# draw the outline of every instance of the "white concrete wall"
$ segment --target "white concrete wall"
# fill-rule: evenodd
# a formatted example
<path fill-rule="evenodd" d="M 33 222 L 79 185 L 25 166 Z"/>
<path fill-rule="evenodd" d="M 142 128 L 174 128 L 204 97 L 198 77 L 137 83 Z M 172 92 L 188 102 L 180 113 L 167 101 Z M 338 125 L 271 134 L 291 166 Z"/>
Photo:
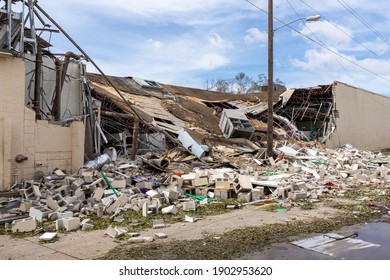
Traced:
<path fill-rule="evenodd" d="M 387 149 L 390 148 L 390 98 L 338 82 L 334 82 L 333 89 L 335 106 L 339 113 L 339 118 L 335 118 L 337 127 L 335 132 L 331 136 L 326 145 L 331 148 L 338 147 L 343 144 L 350 144 L 358 149 L 373 150 Z"/>

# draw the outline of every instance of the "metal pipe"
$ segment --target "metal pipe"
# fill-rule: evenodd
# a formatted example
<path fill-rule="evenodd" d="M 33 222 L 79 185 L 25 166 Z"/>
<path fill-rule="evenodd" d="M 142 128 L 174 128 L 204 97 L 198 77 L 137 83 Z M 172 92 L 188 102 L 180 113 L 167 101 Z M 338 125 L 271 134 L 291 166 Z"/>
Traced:
<path fill-rule="evenodd" d="M 102 111 L 101 110 L 101 115 L 109 117 L 119 118 L 128 119 L 134 119 L 134 116 L 131 114 L 120 113 L 116 112 Z"/>
<path fill-rule="evenodd" d="M 133 134 L 132 145 L 132 149 L 131 160 L 135 160 L 136 155 L 138 148 L 138 141 L 139 129 L 139 125 L 140 123 L 138 119 L 136 119 L 134 120 L 133 129 Z"/>
<path fill-rule="evenodd" d="M 55 60 L 56 72 L 56 80 L 55 93 L 56 95 L 54 100 L 53 109 L 53 114 L 55 118 L 55 120 L 61 120 L 61 97 L 62 87 L 61 83 L 62 75 L 62 70 L 63 62 L 58 59 Z"/>
<path fill-rule="evenodd" d="M 42 48 L 38 47 L 36 55 L 35 66 L 35 81 L 34 96 L 33 107 L 35 111 L 36 117 L 36 119 L 40 119 L 40 105 L 41 87 L 42 67 L 42 54 L 41 49 Z"/>

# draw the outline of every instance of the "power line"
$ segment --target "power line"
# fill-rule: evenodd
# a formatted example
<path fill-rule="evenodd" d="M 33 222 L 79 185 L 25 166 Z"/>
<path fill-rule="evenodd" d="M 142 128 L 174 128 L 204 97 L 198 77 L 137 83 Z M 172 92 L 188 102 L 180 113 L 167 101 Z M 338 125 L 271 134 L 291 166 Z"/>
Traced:
<path fill-rule="evenodd" d="M 328 20 L 326 17 L 321 15 L 323 19 L 330 23 L 336 28 L 346 35 L 361 46 L 376 56 L 380 58 L 382 58 L 382 57 L 372 50 L 370 49 L 366 46 L 360 42 L 351 35 L 341 28 L 336 24 L 332 21 Z M 314 11 L 315 13 L 319 14 L 319 12 L 311 6 L 304 1 L 305 0 L 299 0 L 303 3 L 308 7 Z"/>
<path fill-rule="evenodd" d="M 274 16 L 273 18 L 282 24 L 286 25 L 287 27 L 316 44 L 324 48 L 330 52 L 338 56 L 356 66 L 380 78 L 389 82 L 390 82 L 390 79 L 387 78 L 379 74 L 360 65 L 354 61 L 333 50 L 329 47 L 323 44 L 304 34 L 300 31 L 291 26 L 279 19 Z M 255 4 L 248 0 L 243 0 L 246 2 L 265 13 L 265 15 L 269 13 L 263 9 Z"/>
<path fill-rule="evenodd" d="M 336 58 L 337 62 L 349 76 L 355 83 L 357 83 L 351 74 L 344 66 L 339 60 L 340 59 Z M 330 47 L 328 46 L 317 36 L 315 34 L 308 25 L 306 26 L 312 35 L 314 37 L 322 44 L 328 48 Z M 298 18 L 302 18 L 301 17 L 293 6 L 289 0 L 287 0 L 288 3 L 291 8 L 294 12 Z M 320 13 L 313 9 L 318 15 Z M 300 1 L 304 2 L 306 4 L 303 0 Z M 336 24 L 335 26 L 337 27 Z"/>
<path fill-rule="evenodd" d="M 348 5 L 348 4 L 341 0 L 337 0 L 341 5 L 355 17 L 369 29 L 379 38 L 385 42 L 386 44 L 390 46 L 390 44 L 386 38 L 377 31 L 362 17 Z"/>

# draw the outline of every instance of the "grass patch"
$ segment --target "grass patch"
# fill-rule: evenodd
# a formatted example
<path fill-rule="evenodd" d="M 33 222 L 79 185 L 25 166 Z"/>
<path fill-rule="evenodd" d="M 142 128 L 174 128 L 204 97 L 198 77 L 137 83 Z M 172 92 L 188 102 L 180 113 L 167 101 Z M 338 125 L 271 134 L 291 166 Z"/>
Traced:
<path fill-rule="evenodd" d="M 177 259 L 188 260 L 229 259 L 237 259 L 247 253 L 260 252 L 273 243 L 282 242 L 288 242 L 288 238 L 294 236 L 301 234 L 318 233 L 326 233 L 343 227 L 368 221 L 372 216 L 368 215 L 356 216 L 351 213 L 347 213 L 336 218 L 328 219 L 314 219 L 310 222 L 306 221 L 295 221 L 283 224 L 274 224 L 257 227 L 249 227 L 241 229 L 237 229 L 223 234 L 219 234 L 217 239 L 214 235 L 207 236 L 203 239 L 197 240 L 177 240 L 168 243 L 150 244 L 139 246 L 133 246 L 128 244 L 115 248 L 105 255 L 102 259 L 108 260 L 153 259 Z"/>
<path fill-rule="evenodd" d="M 311 210 L 316 208 L 316 207 L 313 202 L 309 201 L 307 201 L 307 202 L 301 205 L 300 204 L 300 209 L 303 210 Z"/>

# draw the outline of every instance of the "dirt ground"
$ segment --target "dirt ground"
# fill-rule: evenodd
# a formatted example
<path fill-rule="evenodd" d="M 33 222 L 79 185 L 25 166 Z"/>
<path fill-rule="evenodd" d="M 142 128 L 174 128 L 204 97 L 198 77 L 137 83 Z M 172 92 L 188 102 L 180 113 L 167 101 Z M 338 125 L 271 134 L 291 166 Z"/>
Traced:
<path fill-rule="evenodd" d="M 243 209 L 231 210 L 231 212 L 215 216 L 208 216 L 193 223 L 186 223 L 182 222 L 171 224 L 164 228 L 158 229 L 146 229 L 140 232 L 142 236 L 153 236 L 157 233 L 161 232 L 167 234 L 169 238 L 163 239 L 156 239 L 152 244 L 158 247 L 160 244 L 173 242 L 177 240 L 184 241 L 189 241 L 197 239 L 201 239 L 208 235 L 223 235 L 228 232 L 235 230 L 274 224 L 284 224 L 295 221 L 311 221 L 319 219 L 332 219 L 343 214 L 343 211 L 322 205 L 310 210 L 302 210 L 299 208 L 293 208 L 289 211 L 285 212 L 270 212 L 259 209 L 254 206 L 247 206 Z M 149 244 L 130 244 L 125 240 L 116 240 L 104 235 L 104 230 L 95 230 L 87 232 L 79 230 L 75 232 L 65 233 L 59 233 L 59 240 L 52 243 L 43 243 L 39 241 L 39 235 L 30 237 L 18 238 L 13 238 L 7 235 L 0 235 L 0 259 L 5 260 L 9 259 L 16 260 L 62 260 L 95 259 L 103 258 L 111 249 L 132 246 L 137 247 Z"/>

